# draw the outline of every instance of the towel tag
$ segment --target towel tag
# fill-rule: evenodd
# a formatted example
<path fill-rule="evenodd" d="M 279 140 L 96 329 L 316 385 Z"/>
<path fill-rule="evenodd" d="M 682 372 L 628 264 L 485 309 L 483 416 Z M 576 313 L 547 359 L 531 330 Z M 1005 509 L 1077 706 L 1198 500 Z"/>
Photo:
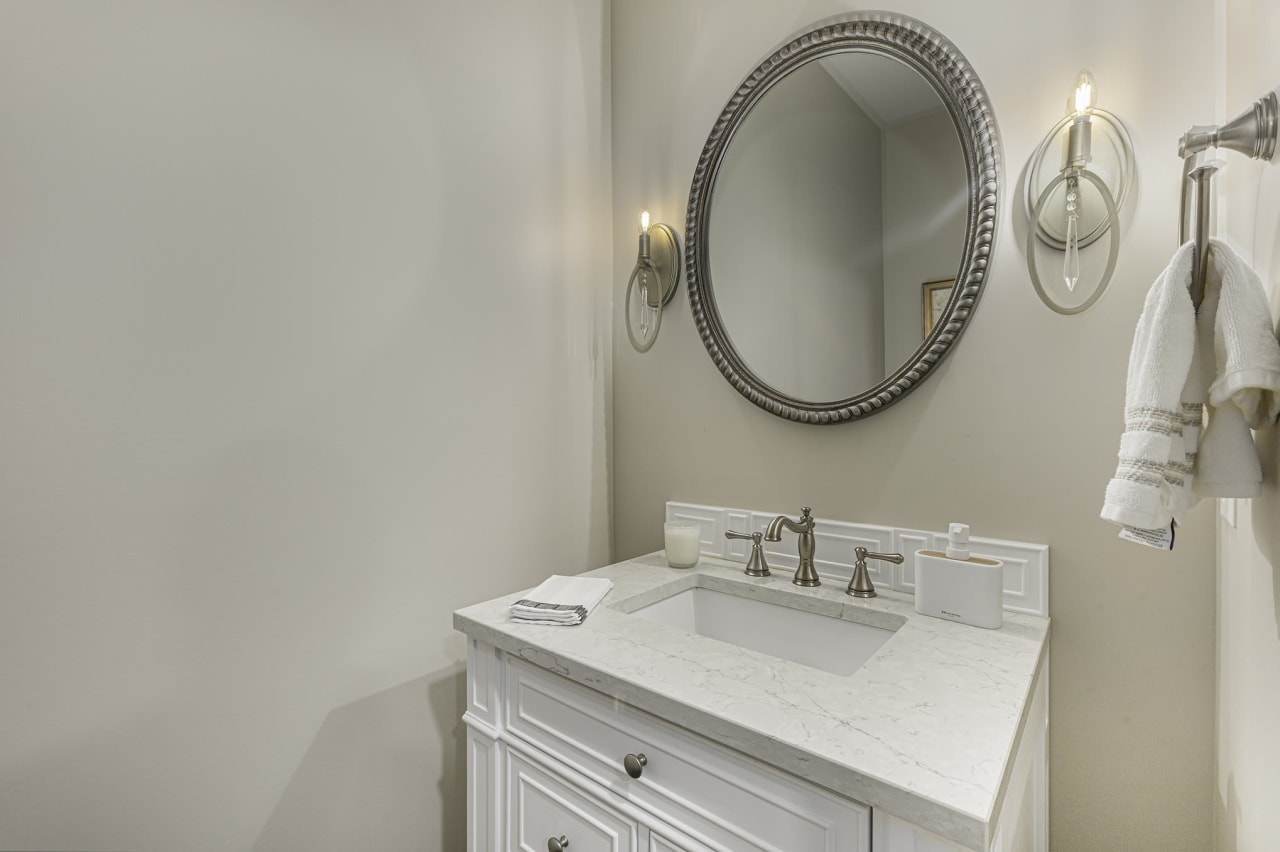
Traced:
<path fill-rule="evenodd" d="M 1171 522 L 1168 528 L 1154 529 L 1144 529 L 1126 526 L 1119 532 L 1119 537 L 1124 540 L 1159 549 L 1172 551 L 1174 544 L 1176 522 Z"/>

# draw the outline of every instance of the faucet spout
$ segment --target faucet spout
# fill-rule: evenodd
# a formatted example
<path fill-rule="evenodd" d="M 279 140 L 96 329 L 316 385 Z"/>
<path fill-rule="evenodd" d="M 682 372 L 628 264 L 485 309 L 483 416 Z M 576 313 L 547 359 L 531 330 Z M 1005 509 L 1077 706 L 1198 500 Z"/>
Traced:
<path fill-rule="evenodd" d="M 783 528 L 801 534 L 811 531 L 812 526 L 811 519 L 809 526 L 805 526 L 802 521 L 794 521 L 786 516 L 780 515 L 771 520 L 766 529 L 764 539 L 770 541 L 780 541 Z"/>
<path fill-rule="evenodd" d="M 793 580 L 794 584 L 806 587 L 816 587 L 821 583 L 814 567 L 813 558 L 815 549 L 814 524 L 810 507 L 802 507 L 802 515 L 797 521 L 782 515 L 776 517 L 770 521 L 766 528 L 764 539 L 770 541 L 780 541 L 783 528 L 798 533 L 798 546 L 799 564 Z"/>

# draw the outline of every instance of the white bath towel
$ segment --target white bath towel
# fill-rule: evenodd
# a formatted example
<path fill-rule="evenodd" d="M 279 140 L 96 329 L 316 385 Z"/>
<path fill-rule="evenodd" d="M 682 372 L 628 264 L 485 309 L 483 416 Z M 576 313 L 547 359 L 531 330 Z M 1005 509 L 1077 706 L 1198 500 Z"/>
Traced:
<path fill-rule="evenodd" d="M 1214 238 L 1210 243 L 1211 265 L 1200 319 L 1212 318 L 1214 371 L 1208 394 L 1208 422 L 1197 461 L 1195 493 L 1215 497 L 1255 497 L 1261 492 L 1262 469 L 1250 429 L 1272 426 L 1280 410 L 1280 345 L 1274 335 L 1268 301 L 1258 275 L 1228 243 Z"/>
<path fill-rule="evenodd" d="M 1197 499 L 1192 492 L 1192 479 L 1207 390 L 1197 357 L 1196 316 L 1189 292 L 1194 247 L 1190 242 L 1180 248 L 1149 290 L 1135 333 L 1126 379 L 1125 428 L 1121 438 L 1117 471 L 1107 486 L 1101 517 L 1125 527 L 1120 536 L 1166 550 L 1172 547 L 1172 526 Z"/>
<path fill-rule="evenodd" d="M 510 607 L 511 620 L 531 623 L 561 625 L 580 625 L 612 588 L 612 580 L 605 578 L 594 578 L 553 575 Z"/>

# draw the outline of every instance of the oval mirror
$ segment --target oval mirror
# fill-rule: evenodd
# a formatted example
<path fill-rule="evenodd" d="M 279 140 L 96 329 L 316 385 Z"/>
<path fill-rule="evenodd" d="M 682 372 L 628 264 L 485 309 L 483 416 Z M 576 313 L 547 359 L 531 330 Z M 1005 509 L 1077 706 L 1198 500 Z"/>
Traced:
<path fill-rule="evenodd" d="M 753 70 L 730 99 L 704 147 L 690 192 L 686 252 L 690 302 L 699 332 L 714 362 L 734 387 L 754 403 L 776 415 L 803 422 L 835 423 L 867 416 L 900 399 L 927 376 L 962 333 L 980 296 L 994 233 L 999 165 L 998 137 L 987 97 L 972 69 L 949 41 L 922 23 L 901 15 L 865 12 L 813 29 L 788 43 Z"/>

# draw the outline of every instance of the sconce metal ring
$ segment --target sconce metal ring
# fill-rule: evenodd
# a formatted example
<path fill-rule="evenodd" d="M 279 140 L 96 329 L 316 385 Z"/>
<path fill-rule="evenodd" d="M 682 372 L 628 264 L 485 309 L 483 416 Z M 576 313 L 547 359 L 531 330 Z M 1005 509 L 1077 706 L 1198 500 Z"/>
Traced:
<path fill-rule="evenodd" d="M 641 259 L 637 264 L 628 281 L 624 297 L 624 323 L 630 343 L 637 352 L 646 353 L 656 341 L 661 325 L 663 309 L 653 298 L 645 298 L 646 304 L 642 304 L 640 308 L 642 318 L 646 309 L 652 311 L 654 316 L 653 333 L 643 338 L 638 337 L 635 332 L 631 312 L 631 298 L 636 280 L 645 266 L 653 270 L 652 262 Z M 642 294 L 648 295 L 648 288 L 642 287 Z M 659 277 L 659 286 L 665 286 Z M 654 278 L 658 277 L 654 269 Z"/>
<path fill-rule="evenodd" d="M 1114 271 L 1118 255 L 1120 240 L 1118 212 L 1116 200 L 1103 180 L 1091 171 L 1086 169 L 1078 171 L 1065 171 L 1054 178 L 1043 191 L 1033 211 L 1029 225 L 1026 250 L 1028 266 L 1034 287 L 1041 300 L 1051 309 L 1062 315 L 1077 315 L 1089 309 L 1102 296 Z M 1072 177 L 1083 178 L 1092 183 L 1100 193 L 1107 211 L 1107 220 L 1113 224 L 1105 230 L 1110 234 L 1108 261 L 1102 277 L 1087 300 L 1077 306 L 1067 307 L 1059 304 L 1048 295 L 1039 277 L 1035 255 L 1035 248 L 1038 235 L 1040 217 L 1055 188 Z"/>
<path fill-rule="evenodd" d="M 668 225 L 657 223 L 648 228 L 647 235 L 641 237 L 640 257 L 628 281 L 624 297 L 624 323 L 628 337 L 633 347 L 640 353 L 647 352 L 656 341 L 661 325 L 662 315 L 665 307 L 673 298 L 679 282 L 681 250 L 678 237 Z M 642 317 L 646 309 L 653 312 L 654 324 L 653 333 L 642 339 L 636 336 L 631 315 L 631 299 L 637 276 L 646 266 L 651 272 L 657 287 L 641 287 L 643 303 L 640 308 Z"/>
<path fill-rule="evenodd" d="M 1104 109 L 1094 108 L 1091 113 L 1095 137 L 1106 137 L 1116 154 L 1113 197 L 1117 211 L 1123 208 L 1129 197 L 1136 172 L 1136 159 L 1131 138 L 1127 129 L 1117 116 Z M 1033 224 L 1037 219 L 1031 215 L 1037 202 L 1036 186 L 1042 168 L 1058 170 L 1056 166 L 1049 165 L 1048 152 L 1064 135 L 1074 120 L 1074 115 L 1067 115 L 1060 120 L 1043 139 L 1032 156 L 1026 175 L 1023 202 Z M 1087 232 L 1080 234 L 1078 246 L 1085 247 L 1100 239 L 1107 231 L 1115 217 L 1110 215 L 1100 221 Z M 1060 251 L 1065 248 L 1065 241 L 1037 223 L 1035 227 L 1038 238 L 1046 245 Z M 1053 179 L 1046 186 L 1055 185 Z M 1098 151 L 1096 140 L 1093 150 Z"/>

